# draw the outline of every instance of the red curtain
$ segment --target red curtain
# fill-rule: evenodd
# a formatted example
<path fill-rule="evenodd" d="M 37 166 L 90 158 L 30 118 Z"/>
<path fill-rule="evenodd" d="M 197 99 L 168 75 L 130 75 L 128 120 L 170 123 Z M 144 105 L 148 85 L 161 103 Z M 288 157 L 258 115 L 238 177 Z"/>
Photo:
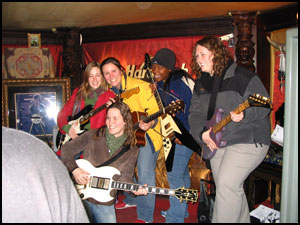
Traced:
<path fill-rule="evenodd" d="M 54 63 L 56 67 L 56 73 L 55 77 L 61 77 L 62 75 L 63 64 L 62 57 L 63 46 L 59 45 L 42 45 L 42 48 L 48 48 L 51 53 L 51 54 L 53 58 Z M 28 45 L 2 45 L 2 54 L 3 56 L 4 48 L 28 48 Z"/>
<path fill-rule="evenodd" d="M 176 67 L 180 68 L 183 66 L 188 69 L 188 71 L 191 75 L 191 67 L 190 67 L 192 56 L 192 51 L 195 43 L 205 36 L 193 36 L 189 37 L 160 38 L 150 39 L 143 39 L 135 40 L 117 41 L 107 42 L 91 43 L 83 44 L 83 51 L 84 63 L 86 66 L 89 62 L 94 61 L 100 62 L 108 57 L 116 57 L 125 68 L 130 65 L 135 65 L 136 69 L 140 69 L 140 67 L 144 62 L 146 52 L 152 57 L 159 49 L 164 48 L 168 48 L 174 51 L 176 55 Z M 233 54 L 233 47 L 229 49 Z M 227 42 L 223 43 L 228 46 Z"/>

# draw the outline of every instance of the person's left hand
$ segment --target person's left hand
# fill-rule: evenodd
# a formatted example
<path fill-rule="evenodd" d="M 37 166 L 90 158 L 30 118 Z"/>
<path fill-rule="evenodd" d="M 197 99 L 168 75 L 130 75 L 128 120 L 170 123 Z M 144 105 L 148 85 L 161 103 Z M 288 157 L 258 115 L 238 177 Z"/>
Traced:
<path fill-rule="evenodd" d="M 148 130 L 154 125 L 155 121 L 151 121 L 148 123 L 146 123 L 141 120 L 139 122 L 139 128 L 142 130 L 147 131 Z"/>
<path fill-rule="evenodd" d="M 182 142 L 177 138 L 175 138 L 174 142 L 177 144 L 182 145 Z"/>
<path fill-rule="evenodd" d="M 233 112 L 234 111 L 230 112 L 231 116 L 231 120 L 234 122 L 240 122 L 244 117 L 244 113 L 242 112 L 238 114 Z"/>
<path fill-rule="evenodd" d="M 132 191 L 133 194 L 138 195 L 147 195 L 148 193 L 148 192 L 145 188 L 141 187 L 139 187 L 138 191 Z M 146 186 L 147 186 L 147 184 L 143 185 Z"/>

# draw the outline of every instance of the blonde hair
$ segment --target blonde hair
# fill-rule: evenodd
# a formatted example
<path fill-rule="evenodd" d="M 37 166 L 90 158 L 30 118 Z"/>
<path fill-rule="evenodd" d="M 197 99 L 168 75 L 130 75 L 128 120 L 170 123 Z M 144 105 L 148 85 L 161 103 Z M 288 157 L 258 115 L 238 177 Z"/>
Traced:
<path fill-rule="evenodd" d="M 84 72 L 84 80 L 82 84 L 81 84 L 77 93 L 77 98 L 83 99 L 87 98 L 87 97 L 90 93 L 92 89 L 91 88 L 88 82 L 89 76 L 92 69 L 96 67 L 97 68 L 99 69 L 101 76 L 101 83 L 99 88 L 101 88 L 105 91 L 108 90 L 108 85 L 105 80 L 102 73 L 101 74 L 100 65 L 98 62 L 92 61 L 87 66 Z"/>

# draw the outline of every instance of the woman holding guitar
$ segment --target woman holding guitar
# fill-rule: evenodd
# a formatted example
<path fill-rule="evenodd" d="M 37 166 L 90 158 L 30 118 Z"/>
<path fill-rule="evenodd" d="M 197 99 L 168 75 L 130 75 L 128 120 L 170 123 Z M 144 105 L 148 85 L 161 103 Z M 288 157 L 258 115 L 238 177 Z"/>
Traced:
<path fill-rule="evenodd" d="M 233 223 L 250 223 L 250 217 L 247 199 L 244 192 L 243 185 L 245 180 L 252 171 L 262 162 L 266 155 L 270 144 L 270 122 L 268 117 L 270 110 L 269 96 L 265 88 L 258 75 L 235 63 L 227 48 L 218 38 L 212 37 L 206 37 L 196 42 L 193 52 L 192 65 L 193 72 L 197 74 L 190 110 L 189 120 L 192 135 L 202 147 L 204 153 L 203 157 L 210 160 L 211 167 L 216 187 L 216 198 L 214 206 L 212 222 Z M 252 105 L 251 101 L 255 101 L 257 97 L 257 104 Z M 255 92 L 260 95 L 252 96 Z M 223 112 L 228 115 L 225 118 Z M 257 106 L 249 108 L 251 106 Z"/>
<path fill-rule="evenodd" d="M 71 97 L 58 114 L 57 121 L 61 134 L 67 134 L 73 139 L 77 138 L 78 136 L 76 129 L 76 124 L 72 125 L 68 123 L 68 117 L 73 117 L 88 108 L 84 107 L 89 107 L 96 108 L 108 102 L 112 98 L 116 96 L 112 91 L 108 90 L 107 84 L 100 71 L 100 63 L 93 61 L 88 64 L 85 70 L 84 75 L 84 80 L 80 87 L 74 90 Z M 95 129 L 99 128 L 105 124 L 105 120 L 106 110 L 103 110 L 92 117 L 91 116 L 90 122 L 85 125 L 84 129 L 86 130 Z M 58 155 L 60 155 L 60 151 L 57 151 Z"/>
<path fill-rule="evenodd" d="M 153 95 L 150 87 L 148 83 L 139 79 L 134 78 L 127 76 L 124 68 L 116 58 L 110 57 L 102 61 L 100 68 L 105 79 L 114 93 L 118 94 L 122 92 L 139 86 L 141 91 L 138 94 L 134 95 L 128 99 L 124 99 L 124 101 L 129 107 L 132 112 L 139 112 L 151 115 L 159 111 L 159 108 Z M 140 146 L 140 150 L 137 162 L 138 178 L 138 184 L 146 184 L 150 186 L 155 186 L 155 174 L 156 162 L 159 151 L 162 147 L 162 138 L 160 134 L 160 122 L 156 119 L 146 123 L 141 119 L 138 121 L 139 125 L 139 129 L 146 132 L 144 146 Z M 127 195 L 124 202 L 119 202 L 115 204 L 116 209 L 121 209 L 136 206 L 138 219 L 137 222 L 152 222 L 155 205 L 155 195 L 139 196 L 132 198 L 131 196 Z M 136 136 L 140 136 L 137 133 L 140 130 L 136 130 Z"/>
<path fill-rule="evenodd" d="M 133 182 L 134 171 L 139 151 L 135 144 L 133 125 L 130 109 L 125 103 L 119 101 L 110 105 L 107 109 L 107 113 L 105 121 L 106 125 L 98 129 L 93 129 L 84 133 L 77 138 L 64 144 L 61 149 L 61 160 L 72 174 L 77 184 L 85 185 L 94 177 L 89 176 L 89 172 L 79 167 L 74 158 L 75 155 L 79 153 L 82 148 L 84 152 L 83 158 L 93 165 L 95 167 L 107 168 L 108 166 L 113 167 L 119 170 L 122 175 L 115 178 L 115 179 L 121 182 Z M 116 223 L 116 215 L 114 205 L 116 190 L 112 190 L 109 194 L 114 198 L 107 202 L 101 202 L 97 201 L 92 197 L 82 200 L 87 210 L 91 222 L 98 223 Z M 138 191 L 134 191 L 133 193 L 139 195 L 147 195 L 147 190 L 141 187 Z M 97 186 L 101 184 L 99 181 Z"/>

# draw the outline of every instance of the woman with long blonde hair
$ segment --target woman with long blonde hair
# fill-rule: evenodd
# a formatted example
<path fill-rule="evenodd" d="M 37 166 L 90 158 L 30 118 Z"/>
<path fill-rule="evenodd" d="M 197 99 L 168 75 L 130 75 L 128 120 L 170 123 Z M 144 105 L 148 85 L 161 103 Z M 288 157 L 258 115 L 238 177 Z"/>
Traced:
<path fill-rule="evenodd" d="M 70 125 L 68 119 L 69 117 L 73 117 L 82 111 L 86 107 L 89 105 L 94 109 L 99 107 L 106 103 L 116 96 L 112 91 L 108 90 L 107 84 L 100 71 L 100 65 L 98 62 L 92 61 L 87 66 L 84 73 L 84 80 L 80 87 L 74 90 L 71 97 L 58 114 L 57 121 L 61 134 L 68 134 L 71 139 L 74 139 L 78 137 L 78 135 L 75 128 L 76 124 Z M 86 124 L 84 128 L 85 130 L 96 129 L 101 127 L 105 124 L 105 120 L 106 110 L 104 109 L 96 114 L 90 118 L 90 122 Z M 60 150 L 57 154 L 60 155 Z"/>

